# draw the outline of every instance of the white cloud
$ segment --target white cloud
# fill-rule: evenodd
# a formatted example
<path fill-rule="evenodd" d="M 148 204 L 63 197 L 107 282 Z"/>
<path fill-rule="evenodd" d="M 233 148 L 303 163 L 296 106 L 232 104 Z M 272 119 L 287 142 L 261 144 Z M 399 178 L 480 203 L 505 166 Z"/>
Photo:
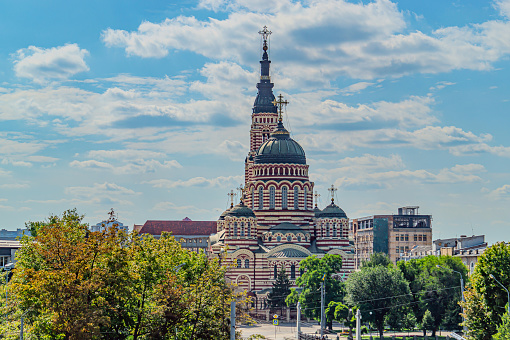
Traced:
<path fill-rule="evenodd" d="M 510 199 L 510 185 L 506 184 L 492 191 L 487 194 L 488 197 L 494 200 L 509 199 Z"/>
<path fill-rule="evenodd" d="M 158 202 L 153 208 L 153 210 L 162 211 L 175 211 L 180 212 L 184 214 L 208 213 L 211 213 L 211 211 L 206 209 L 199 208 L 195 206 L 190 205 L 182 206 L 177 206 L 175 203 L 171 202 Z"/>
<path fill-rule="evenodd" d="M 187 180 L 177 180 L 177 181 L 165 179 L 154 180 L 143 182 L 144 183 L 152 185 L 153 187 L 171 189 L 181 187 L 228 187 L 234 185 L 234 186 L 238 185 L 244 181 L 244 176 L 220 176 L 220 177 L 209 179 L 202 177 L 197 177 L 191 178 Z"/>
<path fill-rule="evenodd" d="M 162 169 L 183 168 L 176 160 L 165 161 L 161 162 L 156 160 L 135 159 L 121 165 L 114 165 L 109 163 L 93 160 L 79 161 L 75 160 L 70 163 L 70 167 L 75 167 L 91 169 L 98 169 L 102 170 L 106 169 L 111 170 L 115 173 L 120 174 L 132 174 L 154 172 L 158 169 Z"/>
<path fill-rule="evenodd" d="M 25 49 L 21 49 L 16 52 L 14 66 L 15 73 L 19 77 L 28 78 L 37 83 L 44 83 L 48 81 L 57 80 L 57 81 L 66 80 L 76 74 L 82 72 L 90 70 L 83 59 L 90 53 L 87 50 L 79 48 L 78 44 L 65 44 L 67 45 L 45 49 L 34 46 L 30 46 Z"/>
<path fill-rule="evenodd" d="M 353 84 L 339 91 L 345 95 L 352 95 L 356 93 L 358 93 L 370 86 L 375 85 L 375 83 L 365 82 L 360 82 Z"/>
<path fill-rule="evenodd" d="M 128 196 L 141 194 L 132 190 L 118 185 L 114 183 L 103 182 L 105 183 L 96 183 L 91 187 L 68 187 L 65 189 L 65 193 L 71 195 L 84 198 L 88 198 L 100 196 L 105 195 L 109 195 L 113 194 L 116 195 L 126 195 Z"/>

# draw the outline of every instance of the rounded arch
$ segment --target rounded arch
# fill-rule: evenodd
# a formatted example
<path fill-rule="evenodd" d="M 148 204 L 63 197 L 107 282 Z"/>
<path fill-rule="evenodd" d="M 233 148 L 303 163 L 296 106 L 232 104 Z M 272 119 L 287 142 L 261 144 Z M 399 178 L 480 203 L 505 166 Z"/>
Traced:
<path fill-rule="evenodd" d="M 272 248 L 267 254 L 266 252 L 266 257 L 269 257 L 274 254 L 284 249 L 296 249 L 308 255 L 306 256 L 311 256 L 312 254 L 309 250 L 302 246 L 297 245 L 293 244 L 283 244 Z"/>
<path fill-rule="evenodd" d="M 241 288 L 246 288 L 242 286 L 246 285 L 245 284 L 246 281 L 247 283 L 247 289 L 249 290 L 251 287 L 251 279 L 249 276 L 249 275 L 242 274 L 237 276 L 235 282 L 237 286 Z"/>

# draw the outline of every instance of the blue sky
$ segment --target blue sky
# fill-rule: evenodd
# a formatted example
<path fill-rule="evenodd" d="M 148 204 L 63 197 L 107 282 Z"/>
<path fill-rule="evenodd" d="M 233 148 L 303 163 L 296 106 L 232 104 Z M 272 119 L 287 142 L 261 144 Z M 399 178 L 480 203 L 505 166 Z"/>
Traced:
<path fill-rule="evenodd" d="M 351 218 L 396 212 L 399 206 L 420 205 L 420 212 L 433 215 L 434 238 L 486 233 L 488 242 L 510 241 L 510 136 L 507 129 L 510 125 L 510 1 L 373 1 L 203 0 L 175 2 L 149 1 L 0 1 L 0 228 L 13 229 L 76 206 L 91 225 L 105 219 L 110 208 L 114 208 L 125 225 L 141 224 L 150 219 L 215 220 L 228 205 L 227 192 L 243 183 L 243 161 L 248 150 L 250 117 L 258 79 L 261 42 L 257 33 L 265 24 L 272 32 L 270 54 L 275 94 L 281 93 L 289 100 L 285 120 L 294 137 L 305 149 L 312 179 L 325 207 L 329 185 L 338 186 L 337 202 Z"/>

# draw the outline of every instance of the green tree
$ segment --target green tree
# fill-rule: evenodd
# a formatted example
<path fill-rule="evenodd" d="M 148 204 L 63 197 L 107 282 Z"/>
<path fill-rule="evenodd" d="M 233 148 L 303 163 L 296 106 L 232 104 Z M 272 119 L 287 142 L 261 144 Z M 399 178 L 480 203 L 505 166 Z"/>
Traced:
<path fill-rule="evenodd" d="M 381 266 L 365 267 L 359 271 L 351 274 L 345 284 L 346 294 L 346 300 L 349 304 L 358 306 L 361 310 L 366 311 L 363 317 L 374 323 L 379 332 L 381 340 L 383 338 L 383 334 L 385 322 L 385 317 L 390 311 L 400 308 L 408 303 L 410 296 L 410 292 L 408 284 L 400 271 L 394 268 Z M 368 311 L 372 312 L 370 315 Z"/>
<path fill-rule="evenodd" d="M 502 318 L 502 320 L 501 324 L 497 327 L 497 332 L 493 337 L 494 340 L 506 340 L 510 339 L 510 315 L 507 313 L 505 313 Z"/>
<path fill-rule="evenodd" d="M 329 302 L 334 301 L 342 301 L 343 293 L 343 285 L 341 281 L 332 276 L 342 269 L 342 261 L 341 256 L 337 255 L 326 254 L 322 259 L 315 256 L 308 257 L 300 262 L 300 267 L 304 272 L 301 276 L 297 278 L 296 283 L 301 289 L 301 294 L 295 289 L 291 289 L 291 294 L 287 297 L 286 302 L 288 306 L 299 301 L 302 309 L 307 317 L 320 321 L 320 316 L 321 296 L 320 291 L 321 283 L 324 282 L 325 290 L 325 306 L 328 306 Z M 332 329 L 332 321 L 328 323 L 328 328 Z"/>
<path fill-rule="evenodd" d="M 434 319 L 431 312 L 427 309 L 425 312 L 421 322 L 420 323 L 420 327 L 423 331 L 423 335 L 425 336 L 427 331 L 429 330 L 433 330 L 435 326 L 434 323 Z"/>
<path fill-rule="evenodd" d="M 328 317 L 328 320 L 332 319 L 344 324 L 344 326 L 348 327 L 349 331 L 349 337 L 351 340 L 353 336 L 352 333 L 353 328 L 356 327 L 356 315 L 357 307 L 350 308 L 342 303 L 338 302 L 331 301 L 328 305 L 327 309 L 325 311 L 326 316 Z"/>
<path fill-rule="evenodd" d="M 500 283 L 506 287 L 510 287 L 510 246 L 503 243 L 497 243 L 492 246 L 487 248 L 483 254 L 479 257 L 473 273 L 471 276 L 471 281 L 465 294 L 466 302 L 463 304 L 465 313 L 465 324 L 468 329 L 468 334 L 470 338 L 482 340 L 490 340 L 493 335 L 497 333 L 497 328 L 502 322 L 502 317 L 506 309 L 504 307 L 507 302 L 507 296 L 506 292 L 490 275 L 492 274 Z"/>
<path fill-rule="evenodd" d="M 425 311 L 429 310 L 433 318 L 432 336 L 435 336 L 436 331 L 442 325 L 452 327 L 458 326 L 462 321 L 460 316 L 461 310 L 459 303 L 461 301 L 460 284 L 460 275 L 455 272 L 460 272 L 465 282 L 467 279 L 467 269 L 460 259 L 450 256 L 427 256 L 426 258 L 398 262 L 397 266 L 401 271 L 410 284 L 413 302 L 413 312 L 422 319 Z"/>
<path fill-rule="evenodd" d="M 370 259 L 367 261 L 363 261 L 362 266 L 363 267 L 372 267 L 379 266 L 388 267 L 392 267 L 393 265 L 387 254 L 380 252 L 376 252 L 372 254 L 371 253 Z"/>
<path fill-rule="evenodd" d="M 272 291 L 268 295 L 268 301 L 272 309 L 281 309 L 287 306 L 285 301 L 287 297 L 291 292 L 290 288 L 291 286 L 289 278 L 283 265 L 278 272 L 275 282 L 273 284 Z"/>

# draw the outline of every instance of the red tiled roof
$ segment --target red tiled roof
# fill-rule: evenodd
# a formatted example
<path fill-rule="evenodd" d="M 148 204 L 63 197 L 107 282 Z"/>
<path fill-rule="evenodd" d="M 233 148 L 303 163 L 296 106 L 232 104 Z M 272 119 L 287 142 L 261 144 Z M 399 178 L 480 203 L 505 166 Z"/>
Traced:
<path fill-rule="evenodd" d="M 204 235 L 208 236 L 216 232 L 217 225 L 216 221 L 193 221 L 189 220 L 171 221 L 147 220 L 143 226 L 138 230 L 139 234 L 143 234 L 160 235 L 164 232 L 168 232 L 175 236 L 182 235 L 182 236 L 187 235 Z"/>

